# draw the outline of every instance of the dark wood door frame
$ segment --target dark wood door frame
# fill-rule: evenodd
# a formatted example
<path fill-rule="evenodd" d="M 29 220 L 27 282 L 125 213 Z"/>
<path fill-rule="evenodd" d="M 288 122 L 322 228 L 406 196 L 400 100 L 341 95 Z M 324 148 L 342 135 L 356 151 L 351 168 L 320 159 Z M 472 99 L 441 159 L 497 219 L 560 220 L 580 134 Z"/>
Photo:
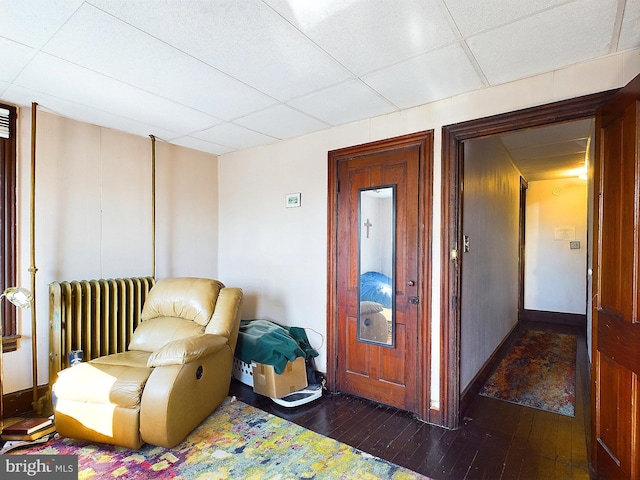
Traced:
<path fill-rule="evenodd" d="M 338 198 L 340 187 L 338 180 L 338 163 L 351 158 L 399 148 L 419 148 L 419 196 L 416 200 L 419 206 L 418 289 L 420 300 L 418 311 L 418 350 L 417 389 L 418 395 L 416 416 L 433 424 L 430 414 L 431 358 L 430 354 L 431 332 L 432 285 L 431 280 L 432 222 L 433 200 L 432 192 L 433 178 L 433 130 L 430 130 L 332 151 L 328 155 L 328 226 L 327 297 L 327 386 L 330 391 L 335 392 L 337 383 L 338 322 L 337 293 L 339 287 L 337 281 L 337 262 L 338 244 L 342 239 L 337 238 Z"/>
<path fill-rule="evenodd" d="M 461 207 L 461 187 L 463 179 L 463 164 L 464 142 L 473 139 L 522 129 L 587 118 L 595 116 L 596 109 L 614 94 L 614 90 L 549 104 L 445 126 L 442 131 L 442 181 L 441 219 L 442 225 L 441 278 L 440 383 L 440 411 L 431 415 L 431 422 L 450 428 L 457 428 L 460 420 L 460 308 L 461 304 L 460 255 L 452 255 L 452 251 L 457 251 L 462 242 Z"/>
<path fill-rule="evenodd" d="M 519 256 L 518 260 L 519 276 L 518 310 L 518 314 L 524 310 L 524 288 L 525 266 L 525 248 L 526 226 L 526 202 L 528 186 L 528 182 L 522 177 L 520 177 L 520 194 L 519 217 Z"/>

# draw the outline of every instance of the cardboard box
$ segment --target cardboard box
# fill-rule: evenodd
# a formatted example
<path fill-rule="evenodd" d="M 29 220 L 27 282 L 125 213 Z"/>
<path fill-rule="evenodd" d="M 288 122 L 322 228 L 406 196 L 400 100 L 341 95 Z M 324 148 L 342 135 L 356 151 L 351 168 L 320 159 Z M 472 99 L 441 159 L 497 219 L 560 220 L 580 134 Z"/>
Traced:
<path fill-rule="evenodd" d="M 280 374 L 276 374 L 273 366 L 257 363 L 253 367 L 253 386 L 254 392 L 273 398 L 281 398 L 289 394 L 307 387 L 306 365 L 304 357 L 298 357 L 295 361 L 287 363 L 284 371 Z"/>

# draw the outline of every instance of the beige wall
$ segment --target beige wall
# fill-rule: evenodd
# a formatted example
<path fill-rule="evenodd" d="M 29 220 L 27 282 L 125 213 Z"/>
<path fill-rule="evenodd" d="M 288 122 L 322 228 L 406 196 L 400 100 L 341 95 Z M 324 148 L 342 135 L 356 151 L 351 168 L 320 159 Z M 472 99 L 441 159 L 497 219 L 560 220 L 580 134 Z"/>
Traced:
<path fill-rule="evenodd" d="M 36 169 L 36 305 L 39 384 L 48 382 L 49 316 L 48 284 L 53 281 L 151 275 L 152 271 L 151 244 L 151 148 L 150 139 L 70 120 L 39 109 L 37 116 Z M 157 278 L 179 275 L 217 276 L 217 156 L 157 142 Z M 19 112 L 18 135 L 18 233 L 19 239 L 18 284 L 30 288 L 29 214 L 31 139 L 31 108 L 21 108 Z M 31 388 L 31 313 L 28 309 L 20 314 L 19 331 L 22 336 L 17 351 L 4 355 L 5 393 Z"/>
<path fill-rule="evenodd" d="M 247 295 L 243 318 L 268 317 L 286 324 L 308 327 L 310 340 L 319 349 L 318 368 L 326 369 L 327 151 L 338 148 L 429 129 L 434 129 L 433 304 L 433 378 L 439 375 L 440 168 L 441 126 L 623 86 L 640 71 L 640 49 L 484 90 L 462 95 L 401 112 L 365 120 L 282 143 L 226 155 L 220 158 L 186 149 L 158 145 L 158 277 L 188 274 L 216 276 L 227 284 L 243 287 Z M 150 268 L 149 247 L 149 139 L 120 133 L 43 113 L 39 115 L 38 132 L 37 266 L 38 270 L 37 305 L 40 383 L 46 382 L 48 366 L 48 282 L 60 279 L 148 274 Z M 21 109 L 19 124 L 19 284 L 29 285 L 28 185 L 29 181 L 29 109 Z M 20 328 L 24 337 L 17 352 L 5 356 L 6 393 L 30 387 L 30 318 L 28 312 L 22 316 Z M 302 192 L 301 208 L 284 209 L 285 193 Z M 437 408 L 438 382 L 432 382 L 432 402 Z"/>
<path fill-rule="evenodd" d="M 461 253 L 462 276 L 461 309 L 460 387 L 462 391 L 468 386 L 503 340 L 516 324 L 518 319 L 519 225 L 520 173 L 497 137 L 464 142 L 463 235 L 469 236 L 470 252 Z"/>

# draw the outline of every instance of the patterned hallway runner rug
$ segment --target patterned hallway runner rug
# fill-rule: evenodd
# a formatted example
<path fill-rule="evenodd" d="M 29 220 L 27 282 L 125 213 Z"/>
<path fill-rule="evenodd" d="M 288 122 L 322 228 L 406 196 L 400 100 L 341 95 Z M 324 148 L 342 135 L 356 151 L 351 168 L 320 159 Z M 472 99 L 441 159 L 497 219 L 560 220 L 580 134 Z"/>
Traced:
<path fill-rule="evenodd" d="M 10 452 L 14 454 L 30 454 L 45 455 L 70 454 L 78 456 L 78 479 L 147 479 L 151 478 L 172 479 L 328 479 L 393 479 L 402 480 L 428 478 L 421 475 L 309 430 L 231 398 L 228 398 L 181 443 L 173 449 L 144 445 L 139 451 L 76 440 L 57 437 L 44 444 Z"/>
<path fill-rule="evenodd" d="M 575 416 L 576 352 L 576 337 L 572 335 L 530 330 L 524 330 L 521 336 L 498 366 L 481 391 L 481 395 L 568 416 Z"/>

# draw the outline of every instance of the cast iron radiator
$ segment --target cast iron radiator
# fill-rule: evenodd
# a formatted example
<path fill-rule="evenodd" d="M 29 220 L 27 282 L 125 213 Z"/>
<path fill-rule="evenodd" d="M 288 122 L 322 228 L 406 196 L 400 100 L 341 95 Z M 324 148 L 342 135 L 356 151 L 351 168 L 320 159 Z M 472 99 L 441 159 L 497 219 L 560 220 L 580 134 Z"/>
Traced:
<path fill-rule="evenodd" d="M 54 381 L 59 371 L 69 366 L 69 352 L 82 350 L 84 361 L 101 356 L 125 351 L 130 341 L 133 332 L 140 320 L 141 310 L 148 293 L 155 282 L 153 277 L 127 278 L 54 282 L 49 285 L 50 301 L 50 381 Z"/>

